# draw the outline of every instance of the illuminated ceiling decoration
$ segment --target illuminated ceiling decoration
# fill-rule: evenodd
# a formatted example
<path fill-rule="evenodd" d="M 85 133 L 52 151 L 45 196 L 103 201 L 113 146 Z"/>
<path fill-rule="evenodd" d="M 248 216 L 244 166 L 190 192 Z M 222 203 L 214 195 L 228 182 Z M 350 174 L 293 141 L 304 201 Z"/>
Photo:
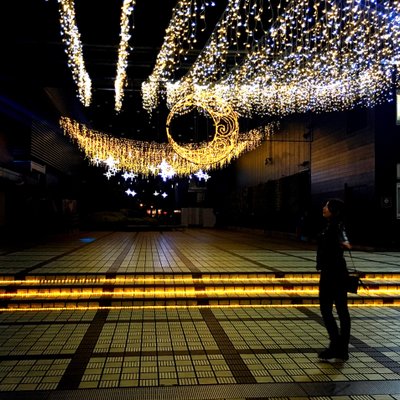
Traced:
<path fill-rule="evenodd" d="M 126 182 L 129 179 L 131 179 L 131 181 L 139 175 L 135 174 L 131 171 L 128 173 L 126 170 L 122 175 L 122 176 L 125 180 Z"/>
<path fill-rule="evenodd" d="M 115 109 L 117 112 L 121 110 L 124 93 L 124 88 L 126 85 L 126 70 L 128 63 L 127 59 L 129 54 L 128 47 L 129 49 L 130 30 L 134 28 L 133 23 L 131 28 L 129 22 L 129 21 L 134 19 L 131 16 L 134 10 L 135 4 L 135 0 L 124 0 L 121 10 L 121 17 L 120 26 L 121 24 L 120 42 L 118 52 L 117 73 L 116 78 L 114 83 L 115 91 Z"/>
<path fill-rule="evenodd" d="M 193 47 L 197 40 L 196 33 L 198 29 L 205 30 L 206 7 L 215 5 L 214 1 L 198 0 L 180 0 L 173 10 L 173 14 L 165 33 L 164 42 L 157 57 L 155 66 L 151 74 L 146 81 L 142 85 L 142 91 L 143 107 L 150 112 L 156 108 L 159 103 L 159 93 L 164 87 L 166 81 L 171 78 L 177 67 L 177 65 L 181 59 Z M 203 26 L 199 27 L 198 19 L 202 22 Z"/>
<path fill-rule="evenodd" d="M 207 43 L 200 53 L 197 59 L 188 72 L 184 77 L 173 85 L 169 81 L 165 84 L 167 91 L 167 103 L 170 107 L 177 102 L 181 98 L 191 93 L 194 87 L 204 86 L 217 81 L 227 73 L 227 60 L 230 53 L 235 56 L 235 65 L 258 41 L 257 37 L 262 37 L 265 32 L 261 21 L 261 17 L 266 6 L 272 14 L 271 9 L 265 1 L 261 0 L 229 0 L 226 8 L 220 20 L 211 35 Z M 170 94 L 174 94 L 173 98 Z"/>
<path fill-rule="evenodd" d="M 130 196 L 134 197 L 137 193 L 133 190 L 132 191 L 129 187 L 125 192 L 128 196 Z"/>
<path fill-rule="evenodd" d="M 206 172 L 205 172 L 200 169 L 199 171 L 194 174 L 199 180 L 200 182 L 203 178 L 207 183 L 208 179 L 210 179 L 210 175 Z"/>
<path fill-rule="evenodd" d="M 166 126 L 168 140 L 175 152 L 181 157 L 188 161 L 198 165 L 203 164 L 213 165 L 222 160 L 226 159 L 238 142 L 239 127 L 236 113 L 232 109 L 228 104 L 220 99 L 213 96 L 209 96 L 206 92 L 200 92 L 197 94 L 189 95 L 174 105 L 167 118 Z M 174 141 L 170 132 L 170 124 L 175 115 L 183 115 L 188 113 L 194 109 L 198 109 L 203 110 L 212 117 L 215 128 L 215 133 L 214 137 L 211 141 L 201 145 L 197 144 L 192 144 L 180 145 Z"/>
<path fill-rule="evenodd" d="M 157 166 L 157 169 L 158 167 L 160 171 L 158 175 L 161 177 L 164 182 L 168 179 L 172 179 L 176 174 L 175 170 L 174 169 L 171 165 L 167 163 L 165 159 L 163 159 L 160 165 Z"/>
<path fill-rule="evenodd" d="M 85 68 L 83 53 L 79 30 L 76 24 L 75 15 L 74 0 L 57 0 L 60 4 L 60 17 L 61 31 L 63 42 L 67 45 L 68 64 L 72 71 L 74 80 L 78 88 L 78 97 L 85 106 L 89 106 L 91 102 L 91 80 Z M 121 17 L 120 26 L 121 24 L 120 42 L 118 52 L 117 72 L 115 82 L 115 111 L 121 111 L 124 89 L 126 85 L 126 76 L 127 58 L 129 54 L 129 48 L 130 30 L 133 29 L 129 22 L 135 6 L 135 0 L 124 0 L 121 10 Z"/>
<path fill-rule="evenodd" d="M 162 143 L 139 141 L 123 138 L 114 137 L 88 128 L 84 125 L 63 116 L 60 121 L 60 125 L 66 134 L 75 141 L 93 165 L 104 165 L 112 171 L 127 171 L 144 176 L 157 176 L 160 170 L 160 166 L 164 159 L 178 176 L 184 176 L 196 172 L 200 169 L 205 171 L 225 166 L 245 152 L 252 150 L 259 146 L 264 139 L 272 134 L 276 129 L 276 124 L 270 124 L 243 134 L 238 135 L 236 145 L 226 157 L 218 160 L 214 154 L 209 155 L 204 151 L 209 142 L 190 145 L 186 150 L 190 153 L 196 154 L 196 148 L 204 153 L 204 159 L 197 160 L 198 164 L 189 161 L 176 154 L 173 147 L 170 143 Z M 220 135 L 224 134 L 223 130 Z"/>
<path fill-rule="evenodd" d="M 77 86 L 78 96 L 84 106 L 89 106 L 91 102 L 91 81 L 84 64 L 82 47 L 79 30 L 76 25 L 75 16 L 75 8 L 73 0 L 58 0 L 59 4 L 60 20 L 62 40 L 66 46 L 66 51 L 68 58 L 68 64 L 72 71 L 73 78 Z"/>
<path fill-rule="evenodd" d="M 220 24 L 217 33 L 212 34 L 219 39 L 211 39 L 208 46 L 185 77 L 178 81 L 167 83 L 167 102 L 170 108 L 190 93 L 201 89 L 227 101 L 239 115 L 250 117 L 255 115 L 268 116 L 281 116 L 299 112 L 317 112 L 343 110 L 359 105 L 368 107 L 391 99 L 390 90 L 394 82 L 399 83 L 396 71 L 400 58 L 400 2 L 396 0 L 365 1 L 357 0 L 298 0 L 289 2 L 283 11 L 275 15 L 273 22 L 260 40 L 254 40 L 243 61 L 226 73 L 224 60 L 228 50 L 234 51 L 230 30 Z M 265 19 L 262 7 L 254 15 L 254 21 Z M 250 29 L 249 36 L 254 31 L 247 24 L 246 29 Z M 239 20 L 237 14 L 234 18 L 230 21 Z"/>

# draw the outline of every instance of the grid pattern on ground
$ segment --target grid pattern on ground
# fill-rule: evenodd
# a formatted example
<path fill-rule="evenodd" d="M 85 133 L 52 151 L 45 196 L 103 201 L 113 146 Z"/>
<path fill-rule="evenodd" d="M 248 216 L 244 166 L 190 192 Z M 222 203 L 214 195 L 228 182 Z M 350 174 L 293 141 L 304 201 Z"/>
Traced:
<path fill-rule="evenodd" d="M 131 310 L 111 311 L 99 318 L 97 313 L 90 311 L 3 313 L 0 317 L 1 332 L 0 391 L 11 391 L 125 387 L 248 383 L 375 382 L 400 380 L 400 338 L 393 334 L 400 329 L 400 311 L 396 308 L 384 308 L 352 309 L 353 329 L 350 361 L 346 364 L 317 362 L 316 353 L 326 344 L 325 333 L 316 309 L 250 309 L 231 308 L 227 309 Z"/>
<path fill-rule="evenodd" d="M 315 272 L 315 252 L 309 246 L 298 242 L 270 241 L 264 236 L 245 233 L 227 233 L 212 231 L 196 233 L 200 231 L 173 231 L 169 232 L 116 232 L 94 236 L 91 242 L 82 245 L 82 238 L 74 237 L 69 240 L 59 241 L 9 253 L 0 252 L 0 274 L 14 274 L 29 270 L 29 274 L 105 274 L 109 271 L 122 274 L 126 273 L 133 274 L 172 273 L 176 274 L 198 272 L 203 273 L 236 273 L 294 272 L 298 271 Z M 365 272 L 400 272 L 400 253 L 393 252 L 381 253 L 374 253 L 363 251 L 353 251 L 353 259 L 357 268 Z M 348 263 L 352 266 L 352 262 L 348 257 Z"/>
<path fill-rule="evenodd" d="M 350 396 L 353 400 L 399 398 L 399 386 L 391 383 L 400 381 L 400 309 L 396 307 L 351 308 L 352 323 L 351 358 L 346 364 L 317 362 L 316 354 L 327 344 L 326 333 L 316 307 L 280 308 L 257 308 L 236 306 L 231 308 L 204 308 L 34 311 L 4 312 L 0 314 L 0 399 L 3 394 L 9 399 L 35 394 L 47 398 L 73 394 L 79 398 L 82 389 L 92 389 L 84 394 L 103 397 L 98 390 L 107 389 L 117 398 L 136 396 L 146 398 L 155 392 L 140 391 L 148 387 L 158 391 L 159 398 L 178 389 L 175 398 L 270 398 L 322 397 L 335 399 L 335 395 Z M 314 248 L 300 243 L 268 239 L 264 235 L 206 230 L 188 231 L 164 232 L 120 232 L 91 235 L 94 239 L 86 243 L 76 236 L 12 252 L 0 251 L 0 276 L 18 274 L 22 276 L 92 274 L 105 277 L 109 274 L 174 274 L 177 278 L 182 274 L 239 274 L 290 272 L 315 273 Z M 365 272 L 400 273 L 400 253 L 355 251 L 353 257 L 357 267 Z M 189 387 L 205 388 L 200 397 L 194 392 L 184 392 Z M 378 392 L 371 389 L 385 383 L 389 389 Z"/>

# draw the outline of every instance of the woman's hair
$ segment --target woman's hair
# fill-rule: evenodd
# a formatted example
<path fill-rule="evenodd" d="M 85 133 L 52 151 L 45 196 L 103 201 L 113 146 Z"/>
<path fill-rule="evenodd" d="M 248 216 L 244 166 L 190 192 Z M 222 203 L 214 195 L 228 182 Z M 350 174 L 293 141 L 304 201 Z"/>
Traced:
<path fill-rule="evenodd" d="M 342 219 L 343 217 L 344 210 L 345 206 L 344 202 L 340 199 L 336 198 L 332 198 L 327 201 L 327 206 L 332 215 L 333 218 L 338 219 Z"/>

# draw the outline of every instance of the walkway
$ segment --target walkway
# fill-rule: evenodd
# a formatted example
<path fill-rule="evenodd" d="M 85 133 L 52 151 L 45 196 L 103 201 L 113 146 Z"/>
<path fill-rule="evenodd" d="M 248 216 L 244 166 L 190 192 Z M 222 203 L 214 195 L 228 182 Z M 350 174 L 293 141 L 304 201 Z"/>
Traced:
<path fill-rule="evenodd" d="M 187 229 L 183 231 L 149 232 L 94 232 L 61 238 L 27 248 L 0 248 L 0 399 L 230 399 L 289 399 L 311 398 L 368 400 L 400 399 L 400 314 L 398 286 L 400 279 L 400 253 L 353 251 L 353 258 L 357 268 L 363 271 L 369 289 L 351 297 L 352 332 L 350 358 L 347 363 L 321 363 L 315 356 L 328 343 L 319 312 L 316 287 L 318 278 L 315 270 L 313 246 L 297 242 L 272 239 L 260 234 L 241 232 Z"/>

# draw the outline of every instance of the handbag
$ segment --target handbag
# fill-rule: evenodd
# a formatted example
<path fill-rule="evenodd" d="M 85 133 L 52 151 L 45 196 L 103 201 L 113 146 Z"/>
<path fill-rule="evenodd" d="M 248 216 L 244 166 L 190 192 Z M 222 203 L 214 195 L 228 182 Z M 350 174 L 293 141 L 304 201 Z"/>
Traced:
<path fill-rule="evenodd" d="M 346 284 L 346 288 L 347 292 L 357 294 L 359 287 L 361 286 L 365 287 L 365 286 L 360 278 L 364 276 L 364 274 L 356 269 L 355 266 L 351 251 L 349 249 L 350 260 L 351 258 L 353 269 L 348 271 L 347 281 Z"/>
<path fill-rule="evenodd" d="M 355 270 L 353 271 L 349 271 L 347 278 L 346 287 L 347 292 L 357 294 L 360 285 L 364 285 L 363 284 L 361 280 L 361 274 L 359 271 Z"/>

